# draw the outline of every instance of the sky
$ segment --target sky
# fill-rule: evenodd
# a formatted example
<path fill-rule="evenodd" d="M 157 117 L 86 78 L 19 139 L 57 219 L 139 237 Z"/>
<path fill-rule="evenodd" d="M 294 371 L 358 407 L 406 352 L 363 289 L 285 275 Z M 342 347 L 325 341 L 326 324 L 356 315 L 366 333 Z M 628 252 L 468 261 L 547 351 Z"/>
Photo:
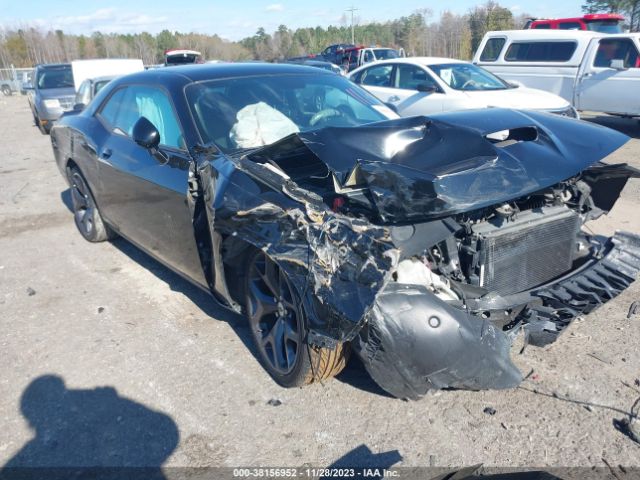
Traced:
<path fill-rule="evenodd" d="M 144 31 L 154 34 L 162 30 L 216 34 L 230 40 L 237 40 L 254 34 L 259 27 L 264 27 L 267 32 L 273 32 L 281 23 L 291 28 L 340 25 L 348 8 L 352 6 L 358 10 L 355 14 L 360 23 L 389 20 L 408 15 L 419 9 L 427 8 L 433 11 L 433 19 L 437 19 L 443 10 L 448 9 L 456 13 L 463 13 L 486 0 L 451 0 L 447 2 L 436 0 L 324 0 L 320 1 L 298 0 L 229 0 L 223 1 L 209 0 L 104 0 L 97 2 L 90 0 L 0 0 L 0 26 L 12 28 L 27 25 L 35 25 L 47 29 L 60 29 L 67 33 L 80 34 L 90 34 L 95 31 L 106 33 L 137 33 Z M 500 4 L 511 9 L 515 14 L 524 13 L 547 18 L 578 16 L 583 0 L 501 0 Z"/>

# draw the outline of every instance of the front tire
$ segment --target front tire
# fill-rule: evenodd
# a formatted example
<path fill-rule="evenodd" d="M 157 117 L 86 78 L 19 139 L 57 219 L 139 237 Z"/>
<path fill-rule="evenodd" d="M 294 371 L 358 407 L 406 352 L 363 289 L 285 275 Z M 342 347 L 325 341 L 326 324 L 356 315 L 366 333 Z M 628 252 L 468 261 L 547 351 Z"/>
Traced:
<path fill-rule="evenodd" d="M 12 95 L 12 91 L 10 87 L 7 85 L 3 85 L 1 88 L 2 94 L 5 96 L 10 96 Z"/>
<path fill-rule="evenodd" d="M 71 190 L 72 205 L 76 227 L 85 240 L 92 242 L 101 242 L 113 238 L 115 235 L 104 222 L 98 208 L 94 198 L 84 178 L 79 169 L 75 166 L 71 166 L 67 168 L 67 173 Z"/>
<path fill-rule="evenodd" d="M 308 345 L 306 340 L 307 336 L 306 320 L 303 307 L 296 294 L 285 272 L 262 251 L 255 251 L 248 259 L 245 290 L 245 305 L 253 339 L 259 353 L 259 361 L 277 383 L 285 387 L 297 387 L 330 378 L 336 375 L 345 367 L 348 357 L 347 345 L 340 343 L 334 350 Z"/>

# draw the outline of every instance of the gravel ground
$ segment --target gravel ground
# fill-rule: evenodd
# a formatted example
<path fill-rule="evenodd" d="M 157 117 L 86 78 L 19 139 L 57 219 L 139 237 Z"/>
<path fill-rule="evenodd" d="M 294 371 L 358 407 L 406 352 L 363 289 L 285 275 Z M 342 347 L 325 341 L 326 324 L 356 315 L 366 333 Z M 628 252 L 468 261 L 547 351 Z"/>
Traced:
<path fill-rule="evenodd" d="M 639 317 L 626 319 L 630 303 L 640 299 L 640 281 L 598 311 L 575 323 L 555 344 L 543 349 L 528 347 L 523 354 L 511 352 L 523 372 L 535 371 L 517 390 L 480 392 L 442 391 L 415 402 L 400 401 L 383 394 L 356 360 L 334 381 L 301 389 L 282 389 L 259 367 L 243 319 L 215 305 L 208 297 L 123 240 L 99 244 L 86 243 L 76 231 L 70 211 L 68 190 L 55 165 L 49 140 L 33 126 L 25 96 L 0 97 L 0 339 L 0 465 L 37 461 L 41 464 L 132 464 L 156 466 L 326 466 L 345 458 L 352 463 L 396 462 L 397 466 L 454 466 L 481 463 L 494 466 L 604 466 L 603 459 L 611 465 L 640 466 L 640 446 L 614 428 L 614 420 L 623 418 L 640 394 Z M 617 228 L 640 232 L 640 180 L 629 183 L 612 215 L 591 227 L 605 233 Z M 640 167 L 640 126 L 637 121 L 593 117 L 636 137 L 614 155 L 614 161 L 626 161 Z"/>

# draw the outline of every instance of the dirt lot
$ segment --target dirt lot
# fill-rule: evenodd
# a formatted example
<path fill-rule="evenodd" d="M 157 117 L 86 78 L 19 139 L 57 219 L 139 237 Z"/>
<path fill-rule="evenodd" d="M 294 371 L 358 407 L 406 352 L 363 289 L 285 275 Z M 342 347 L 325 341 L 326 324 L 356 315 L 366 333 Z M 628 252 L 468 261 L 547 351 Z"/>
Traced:
<path fill-rule="evenodd" d="M 416 402 L 403 402 L 384 395 L 355 360 L 340 377 L 323 385 L 291 390 L 279 388 L 256 362 L 243 319 L 215 305 L 206 296 L 123 240 L 100 244 L 88 244 L 77 234 L 70 211 L 67 187 L 56 168 L 48 139 L 33 126 L 25 97 L 0 97 L 0 368 L 0 465 L 24 462 L 94 464 L 135 464 L 175 466 L 273 466 L 328 465 L 346 457 L 348 463 L 373 464 L 384 462 L 407 466 L 454 466 L 480 463 L 497 466 L 604 466 L 603 459 L 612 465 L 640 466 L 640 446 L 615 429 L 613 421 L 624 417 L 640 394 L 640 355 L 640 315 L 626 319 L 630 303 L 640 299 L 640 282 L 601 309 L 574 324 L 554 345 L 544 349 L 530 347 L 522 354 L 512 353 L 524 373 L 535 372 L 518 390 L 484 392 L 443 391 Z M 611 216 L 592 227 L 598 231 L 625 229 L 640 233 L 640 181 L 631 181 Z M 612 158 L 640 166 L 640 125 L 635 121 L 602 118 L 603 122 L 636 136 Z"/>

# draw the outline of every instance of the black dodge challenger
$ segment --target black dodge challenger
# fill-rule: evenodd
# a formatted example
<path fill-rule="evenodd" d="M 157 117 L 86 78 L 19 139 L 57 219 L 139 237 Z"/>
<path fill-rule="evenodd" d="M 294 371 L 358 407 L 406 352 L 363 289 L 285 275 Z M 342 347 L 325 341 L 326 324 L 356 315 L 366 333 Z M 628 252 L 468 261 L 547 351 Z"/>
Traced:
<path fill-rule="evenodd" d="M 640 176 L 640 170 L 602 160 L 628 140 L 623 134 L 585 122 L 542 113 L 489 109 L 401 119 L 367 92 L 338 75 L 304 66 L 260 64 L 217 64 L 152 70 L 123 77 L 108 84 L 83 112 L 66 114 L 54 127 L 50 136 L 58 166 L 70 185 L 76 225 L 84 238 L 95 243 L 121 235 L 232 309 L 246 313 L 263 367 L 283 386 L 298 386 L 334 376 L 343 368 L 351 350 L 359 356 L 376 383 L 398 398 L 418 398 L 432 388 L 514 388 L 523 378 L 510 359 L 511 342 L 520 333 L 532 345 L 550 344 L 577 317 L 612 299 L 634 281 L 640 268 L 640 236 L 617 231 L 610 239 L 591 235 L 582 224 L 610 211 L 629 178 Z"/>

